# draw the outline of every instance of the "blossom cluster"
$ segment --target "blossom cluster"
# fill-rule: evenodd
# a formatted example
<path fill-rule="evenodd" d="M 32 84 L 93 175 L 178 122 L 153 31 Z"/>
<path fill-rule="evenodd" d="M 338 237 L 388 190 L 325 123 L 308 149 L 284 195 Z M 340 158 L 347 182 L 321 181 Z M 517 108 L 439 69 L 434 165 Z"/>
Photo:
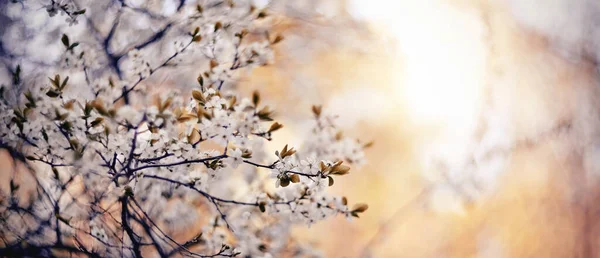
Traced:
<path fill-rule="evenodd" d="M 54 173 L 39 177 L 53 200 L 60 200 L 73 181 L 79 178 L 86 193 L 93 200 L 94 210 L 103 210 L 103 202 L 122 202 L 125 195 L 134 202 L 132 209 L 138 209 L 162 224 L 193 223 L 196 210 L 189 206 L 191 201 L 203 197 L 212 205 L 213 212 L 220 214 L 218 218 L 237 238 L 257 240 L 256 229 L 268 230 L 252 220 L 267 222 L 262 211 L 278 221 L 269 223 L 288 224 L 301 223 L 310 224 L 336 214 L 355 216 L 366 209 L 362 204 L 350 210 L 345 198 L 326 195 L 326 187 L 333 184 L 333 177 L 347 174 L 350 168 L 340 158 L 329 160 L 318 160 L 317 152 L 328 150 L 329 145 L 306 153 L 306 158 L 299 158 L 294 149 L 287 146 L 273 156 L 274 162 L 265 164 L 263 159 L 254 158 L 253 153 L 262 151 L 261 142 L 271 138 L 273 133 L 283 126 L 272 121 L 272 112 L 267 106 L 261 107 L 258 92 L 251 98 L 238 99 L 236 95 L 226 95 L 212 88 L 193 90 L 189 98 L 170 96 L 165 99 L 157 97 L 152 105 L 137 108 L 127 105 L 115 105 L 101 99 L 86 100 L 65 97 L 62 92 L 69 88 L 68 79 L 58 75 L 51 80 L 51 85 L 23 94 L 24 107 L 15 107 L 3 103 L 0 107 L 2 118 L 0 133 L 3 143 L 20 150 L 27 160 L 40 164 L 40 171 L 49 168 Z M 225 193 L 234 193 L 234 189 L 224 191 L 235 171 L 243 165 L 269 170 L 277 186 L 284 188 L 272 192 L 251 187 L 245 197 L 238 200 L 224 198 Z M 89 209 L 58 207 L 61 216 L 83 221 L 91 215 Z M 111 239 L 100 226 L 94 225 L 91 233 L 105 242 Z M 270 179 L 261 178 L 255 170 L 253 176 L 245 180 L 250 187 Z M 167 213 L 174 205 L 178 207 L 174 215 Z M 265 252 L 245 248 L 243 252 Z M 40 210 L 47 217 L 53 213 Z M 94 216 L 105 216 L 110 210 Z M 230 254 L 243 250 L 231 249 Z M 280 224 L 273 230 L 281 230 Z M 218 243 L 226 244 L 225 239 Z"/>
<path fill-rule="evenodd" d="M 82 51 L 80 44 L 65 34 L 61 37 L 67 62 L 61 63 L 84 74 L 87 82 L 77 81 L 64 74 L 53 74 L 43 82 L 24 85 L 20 66 L 13 74 L 13 84 L 26 88 L 22 93 L 11 91 L 11 86 L 0 86 L 0 147 L 7 150 L 15 160 L 22 162 L 36 181 L 36 190 L 29 192 L 22 188 L 24 176 L 12 177 L 9 193 L 2 193 L 0 204 L 0 228 L 14 255 L 47 256 L 54 252 L 80 253 L 91 256 L 139 256 L 152 251 L 162 257 L 175 255 L 194 256 L 222 256 L 277 257 L 291 253 L 295 256 L 317 256 L 316 252 L 307 246 L 293 241 L 291 230 L 294 225 L 309 225 L 335 215 L 357 217 L 368 208 L 366 204 L 349 205 L 347 198 L 328 194 L 327 189 L 339 177 L 349 174 L 351 166 L 364 164 L 364 144 L 344 136 L 335 123 L 335 117 L 323 114 L 320 106 L 313 106 L 314 129 L 299 149 L 286 145 L 269 155 L 265 145 L 283 125 L 274 121 L 274 110 L 264 104 L 258 91 L 247 97 L 236 94 L 234 86 L 224 90 L 224 82 L 235 83 L 235 70 L 268 64 L 273 58 L 272 46 L 284 39 L 280 36 L 271 37 L 255 23 L 267 16 L 265 10 L 258 10 L 247 2 L 208 1 L 196 5 L 180 26 L 193 28 L 176 47 L 175 53 L 162 60 L 152 60 L 141 46 L 121 55 L 130 61 L 131 71 L 122 75 L 117 73 L 95 78 L 91 72 L 93 60 L 84 60 L 83 55 L 94 56 L 91 46 Z M 144 89 L 144 82 L 158 70 L 178 65 L 193 49 L 202 53 L 209 66 L 198 77 L 196 86 L 189 90 L 169 89 L 156 94 Z M 48 13 L 64 12 L 69 16 L 86 14 L 61 1 L 52 1 L 47 7 Z"/>
<path fill-rule="evenodd" d="M 58 14 L 67 16 L 66 21 L 69 25 L 73 25 L 78 24 L 78 19 L 77 21 L 78 16 L 83 14 L 87 11 L 84 9 L 77 9 L 75 3 L 71 0 L 52 0 L 44 6 L 49 16 L 52 17 Z"/>

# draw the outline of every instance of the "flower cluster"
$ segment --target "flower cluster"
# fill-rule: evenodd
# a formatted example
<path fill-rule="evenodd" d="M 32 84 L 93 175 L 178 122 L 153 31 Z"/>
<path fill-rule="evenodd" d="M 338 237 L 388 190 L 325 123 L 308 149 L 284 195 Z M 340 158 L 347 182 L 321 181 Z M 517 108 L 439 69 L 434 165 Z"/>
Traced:
<path fill-rule="evenodd" d="M 48 4 L 44 6 L 49 16 L 52 17 L 57 14 L 66 15 L 67 17 L 65 21 L 70 25 L 74 25 L 78 24 L 78 19 L 77 21 L 78 16 L 83 14 L 87 11 L 84 9 L 77 9 L 75 3 L 71 0 L 51 0 Z"/>
<path fill-rule="evenodd" d="M 311 130 L 315 137 L 309 137 L 306 144 L 306 150 L 325 159 L 333 159 L 340 158 L 350 164 L 357 165 L 359 166 L 365 163 L 365 156 L 364 149 L 370 147 L 373 143 L 362 143 L 358 140 L 347 137 L 345 137 L 336 122 L 337 115 L 332 115 L 322 114 L 321 106 L 314 106 L 312 109 L 315 119 L 313 122 Z"/>
<path fill-rule="evenodd" d="M 69 87 L 68 78 L 57 75 L 50 80 L 50 86 L 23 94 L 24 107 L 1 104 L 0 110 L 3 115 L 0 132 L 3 143 L 20 150 L 27 160 L 49 167 L 53 172 L 46 184 L 51 199 L 58 200 L 77 178 L 81 178 L 85 192 L 98 202 L 92 202 L 93 209 L 105 209 L 103 202 L 122 204 L 151 218 L 157 223 L 174 224 L 193 221 L 197 212 L 189 201 L 204 198 L 219 215 L 217 219 L 224 231 L 240 238 L 258 241 L 255 230 L 260 223 L 302 223 L 309 224 L 336 214 L 356 216 L 367 208 L 361 205 L 349 210 L 345 198 L 331 197 L 326 194 L 326 187 L 333 184 L 333 177 L 348 174 L 350 169 L 341 159 L 319 160 L 313 155 L 301 160 L 294 149 L 287 146 L 274 154 L 275 162 L 265 164 L 263 159 L 253 159 L 253 153 L 262 151 L 255 142 L 270 139 L 272 133 L 282 128 L 281 124 L 272 121 L 272 111 L 266 106 L 261 106 L 258 92 L 252 99 L 244 98 L 238 101 L 237 95 L 225 95 L 213 88 L 193 90 L 190 97 L 157 97 L 151 106 L 135 108 L 128 105 L 116 105 L 98 98 L 89 100 L 65 97 L 62 93 Z M 244 198 L 237 200 L 221 197 L 228 193 L 235 194 L 234 188 L 226 190 L 234 171 L 243 165 L 270 170 L 277 185 L 286 188 L 272 192 L 250 187 Z M 91 211 L 84 209 L 73 209 L 57 204 L 61 216 L 82 221 Z M 92 235 L 110 242 L 111 237 L 96 226 L 92 226 Z M 254 185 L 269 179 L 261 178 L 256 170 L 255 175 L 247 180 L 247 185 Z M 223 245 L 230 246 L 222 237 L 215 235 Z M 166 213 L 176 205 L 176 213 Z M 243 219 L 238 216 L 250 216 L 253 220 Z M 269 221 L 269 217 L 279 219 L 275 222 Z M 156 248 L 164 248 L 159 242 Z M 277 225 L 276 230 L 281 230 L 281 225 Z M 233 226 L 229 221 L 237 221 Z"/>
<path fill-rule="evenodd" d="M 309 225 L 335 215 L 357 217 L 368 208 L 366 204 L 349 205 L 346 197 L 329 195 L 326 190 L 339 177 L 349 174 L 351 166 L 363 164 L 365 145 L 344 136 L 334 122 L 334 116 L 321 114 L 321 107 L 313 106 L 314 128 L 304 144 L 297 149 L 287 145 L 272 154 L 267 154 L 265 145 L 283 125 L 274 121 L 274 110 L 263 103 L 257 91 L 246 99 L 234 91 L 223 89 L 225 82 L 234 83 L 235 70 L 269 63 L 273 60 L 272 46 L 284 39 L 280 36 L 270 37 L 258 24 L 268 14 L 243 1 L 208 1 L 195 5 L 181 26 L 195 28 L 185 35 L 187 44 L 178 43 L 175 53 L 163 60 L 152 61 L 141 45 L 116 57 L 108 51 L 108 58 L 130 60 L 132 73 L 121 73 L 118 61 L 111 74 L 89 72 L 93 68 L 84 58 L 92 49 L 79 52 L 80 44 L 63 34 L 61 41 L 66 48 L 65 65 L 82 72 L 86 79 L 85 83 L 59 73 L 40 83 L 23 84 L 20 68 L 13 75 L 13 82 L 27 89 L 11 98 L 10 86 L 0 86 L 0 148 L 5 149 L 33 175 L 36 191 L 28 192 L 22 188 L 24 176 L 12 176 L 10 191 L 0 198 L 0 230 L 14 255 L 44 256 L 52 252 L 78 253 L 91 256 L 142 256 L 142 252 L 152 252 L 164 257 L 176 255 L 193 256 L 221 256 L 278 257 L 287 252 L 299 256 L 315 256 L 314 250 L 290 238 L 293 225 Z M 145 90 L 144 84 L 157 70 L 176 65 L 194 48 L 204 53 L 209 67 L 197 77 L 197 85 L 191 90 L 170 89 L 157 93 Z M 85 11 L 73 11 L 74 6 L 53 0 L 46 10 L 52 15 L 60 10 L 70 16 L 84 15 Z M 28 248 L 21 244 L 25 238 Z"/>

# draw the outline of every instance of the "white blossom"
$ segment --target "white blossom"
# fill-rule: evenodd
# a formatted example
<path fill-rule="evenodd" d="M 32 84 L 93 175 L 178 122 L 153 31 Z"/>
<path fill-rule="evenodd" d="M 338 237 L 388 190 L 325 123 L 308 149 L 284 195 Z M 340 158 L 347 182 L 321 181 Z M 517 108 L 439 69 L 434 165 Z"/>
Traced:
<path fill-rule="evenodd" d="M 233 168 L 237 168 L 242 162 L 243 164 L 242 153 L 241 149 L 235 149 L 231 151 L 230 151 L 228 156 L 227 163 Z"/>

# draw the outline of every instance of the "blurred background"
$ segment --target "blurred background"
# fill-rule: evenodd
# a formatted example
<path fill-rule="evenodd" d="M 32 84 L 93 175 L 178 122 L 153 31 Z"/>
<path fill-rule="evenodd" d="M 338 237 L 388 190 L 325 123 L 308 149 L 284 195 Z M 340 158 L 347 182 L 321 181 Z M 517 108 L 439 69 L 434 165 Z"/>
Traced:
<path fill-rule="evenodd" d="M 273 150 L 287 143 L 297 145 L 306 131 L 311 105 L 324 105 L 327 112 L 339 114 L 339 121 L 346 134 L 375 144 L 367 152 L 368 163 L 337 182 L 330 191 L 349 197 L 350 202 L 367 202 L 371 208 L 360 218 L 349 221 L 340 217 L 317 224 L 308 229 L 298 228 L 296 237 L 317 245 L 329 257 L 600 257 L 600 209 L 595 203 L 600 195 L 600 131 L 598 59 L 600 55 L 600 2 L 589 0 L 396 0 L 307 0 L 285 2 L 272 11 L 283 15 L 275 29 L 286 38 L 277 47 L 274 65 L 254 69 L 241 79 L 238 88 L 245 95 L 258 88 L 281 116 L 275 118 L 287 126 L 277 134 L 272 144 Z M 9 16 L 2 16 L 2 61 L 8 65 L 21 55 L 33 56 L 18 43 L 20 34 Z M 180 78 L 171 73 L 155 81 L 163 86 Z M 31 60 L 30 68 L 51 57 L 44 56 Z"/>
<path fill-rule="evenodd" d="M 309 117 L 308 107 L 316 102 L 338 114 L 348 133 L 365 140 L 373 140 L 376 144 L 368 152 L 368 164 L 334 186 L 334 192 L 347 195 L 350 200 L 369 202 L 370 210 L 360 219 L 349 222 L 342 218 L 320 224 L 308 230 L 299 230 L 299 236 L 322 246 L 328 257 L 600 257 L 598 226 L 599 211 L 597 207 L 600 160 L 598 101 L 599 5 L 596 1 L 565 0 L 537 1 L 450 0 L 446 1 L 356 1 L 321 1 L 313 8 L 329 20 L 325 25 L 299 20 L 285 30 L 287 41 L 282 44 L 275 66 L 254 72 L 247 83 L 249 89 L 274 84 L 269 99 L 278 101 L 278 107 L 297 112 L 299 117 Z M 318 35 L 307 38 L 308 49 L 293 37 L 305 33 Z M 301 124 L 286 131 L 302 130 Z M 294 57 L 298 50 L 306 60 Z"/>

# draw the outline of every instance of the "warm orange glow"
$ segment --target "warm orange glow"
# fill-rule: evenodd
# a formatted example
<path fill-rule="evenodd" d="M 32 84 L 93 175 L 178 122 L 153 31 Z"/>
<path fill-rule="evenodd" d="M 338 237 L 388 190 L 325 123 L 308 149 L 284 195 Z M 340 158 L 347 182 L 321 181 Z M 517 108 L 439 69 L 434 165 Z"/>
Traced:
<path fill-rule="evenodd" d="M 446 162 L 456 162 L 468 156 L 467 142 L 480 140 L 481 132 L 493 127 L 517 141 L 534 137 L 548 130 L 581 109 L 580 95 L 595 87 L 594 67 L 589 64 L 572 62 L 556 54 L 545 38 L 517 23 L 505 4 L 474 0 L 436 1 L 350 1 L 351 13 L 359 13 L 383 39 L 368 56 L 350 55 L 342 49 L 325 50 L 310 66 L 300 65 L 296 68 L 314 76 L 315 83 L 334 82 L 318 89 L 323 103 L 331 103 L 344 120 L 354 122 L 357 134 L 366 133 L 367 138 L 375 140 L 375 145 L 369 152 L 369 165 L 360 171 L 352 171 L 353 177 L 333 187 L 333 191 L 353 190 L 347 194 L 350 200 L 369 200 L 370 211 L 361 220 L 350 223 L 340 219 L 331 224 L 319 224 L 309 230 L 300 230 L 299 237 L 312 240 L 324 248 L 328 257 L 358 257 L 373 235 L 381 236 L 374 244 L 373 257 L 479 257 L 483 258 L 528 257 L 599 257 L 586 253 L 596 242 L 598 229 L 585 230 L 598 213 L 589 213 L 589 198 L 595 198 L 594 190 L 585 190 L 585 163 L 596 164 L 570 148 L 589 141 L 586 137 L 570 143 L 572 135 L 547 137 L 534 147 L 518 149 L 509 153 L 509 160 L 496 179 L 497 187 L 476 203 L 464 203 L 451 192 L 439 191 L 431 201 L 404 208 L 429 182 L 436 180 L 436 169 L 425 166 L 431 156 L 442 156 Z M 492 122 L 481 128 L 481 116 L 500 120 L 502 128 Z M 285 92 L 278 92 L 282 105 L 290 101 Z M 486 113 L 490 106 L 496 107 L 494 112 Z M 274 78 L 265 73 L 265 81 Z"/>

